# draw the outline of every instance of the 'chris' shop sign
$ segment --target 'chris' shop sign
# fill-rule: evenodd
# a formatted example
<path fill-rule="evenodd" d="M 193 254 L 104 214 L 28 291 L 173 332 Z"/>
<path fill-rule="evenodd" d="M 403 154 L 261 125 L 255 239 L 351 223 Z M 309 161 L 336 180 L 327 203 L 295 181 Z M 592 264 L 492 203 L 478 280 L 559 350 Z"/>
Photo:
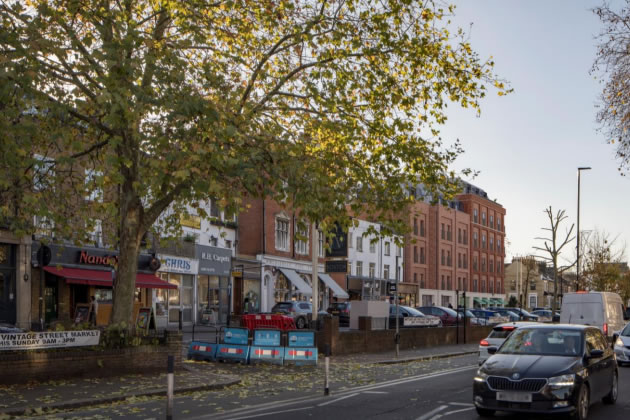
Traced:
<path fill-rule="evenodd" d="M 230 276 L 231 261 L 232 253 L 230 249 L 201 245 L 196 245 L 196 256 L 199 262 L 199 269 L 198 274 L 225 276 Z"/>
<path fill-rule="evenodd" d="M 158 255 L 158 259 L 160 260 L 161 264 L 159 271 L 176 273 L 191 274 L 197 274 L 198 266 L 198 260 L 183 257 L 163 255 Z"/>

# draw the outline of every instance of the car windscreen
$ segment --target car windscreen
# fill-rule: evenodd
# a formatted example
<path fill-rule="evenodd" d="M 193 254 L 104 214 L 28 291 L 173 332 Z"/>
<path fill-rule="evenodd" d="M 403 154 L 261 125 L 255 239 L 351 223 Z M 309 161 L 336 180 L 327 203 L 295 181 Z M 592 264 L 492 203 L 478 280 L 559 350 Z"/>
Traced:
<path fill-rule="evenodd" d="M 457 316 L 457 314 L 453 309 L 447 308 L 439 308 L 441 309 L 449 315 L 453 317 Z"/>
<path fill-rule="evenodd" d="M 288 302 L 283 302 L 285 303 L 279 303 L 274 306 L 271 311 L 271 312 L 275 312 L 280 311 L 286 312 L 290 311 L 291 307 L 292 307 L 292 303 Z"/>
<path fill-rule="evenodd" d="M 529 328 L 524 327 L 517 330 L 507 338 L 497 353 L 501 354 L 546 355 L 575 357 L 582 354 L 582 334 L 580 330 L 566 329 L 551 329 Z"/>
<path fill-rule="evenodd" d="M 410 316 L 416 316 L 421 317 L 426 316 L 422 312 L 414 308 L 410 307 L 404 307 L 404 308 Z"/>
<path fill-rule="evenodd" d="M 621 331 L 620 335 L 625 336 L 630 336 L 630 323 L 628 324 L 627 324 L 625 328 Z"/>

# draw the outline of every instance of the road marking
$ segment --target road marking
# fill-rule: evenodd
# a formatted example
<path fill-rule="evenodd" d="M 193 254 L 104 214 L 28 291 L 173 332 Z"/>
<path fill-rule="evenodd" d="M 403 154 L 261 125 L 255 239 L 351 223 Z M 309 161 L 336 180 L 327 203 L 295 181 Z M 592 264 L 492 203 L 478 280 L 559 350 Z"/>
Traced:
<path fill-rule="evenodd" d="M 339 401 L 359 395 L 359 393 L 356 393 L 348 395 L 333 400 L 318 404 L 317 406 L 319 407 L 334 403 Z"/>
<path fill-rule="evenodd" d="M 308 410 L 315 407 L 313 406 L 307 406 L 309 407 L 304 407 L 284 410 L 280 411 L 262 413 L 258 414 L 254 414 L 240 417 L 233 418 L 230 420 L 239 420 L 259 417 L 285 413 L 299 411 Z"/>
<path fill-rule="evenodd" d="M 363 391 L 363 393 L 368 394 L 388 394 L 388 392 L 384 391 Z"/>
<path fill-rule="evenodd" d="M 440 411 L 444 410 L 445 409 L 449 407 L 446 405 L 442 405 L 417 418 L 416 420 L 426 420 L 430 418 Z"/>
<path fill-rule="evenodd" d="M 472 410 L 476 407 L 473 406 L 473 407 L 464 408 L 464 409 L 455 410 L 436 415 L 429 420 L 437 420 L 443 417 L 445 417 L 454 414 L 466 411 Z"/>
<path fill-rule="evenodd" d="M 233 419 L 229 416 L 242 415 L 259 412 L 263 410 L 276 409 L 293 405 L 300 403 L 315 403 L 322 400 L 331 398 L 321 396 L 319 397 L 305 396 L 292 399 L 264 403 L 254 407 L 246 407 L 234 409 L 227 412 L 203 415 L 191 418 L 188 420 L 195 420 L 211 418 L 228 418 Z M 423 380 L 471 370 L 479 368 L 475 364 L 463 367 L 426 374 L 419 375 L 387 381 L 377 384 L 366 385 L 343 390 L 335 393 L 338 397 L 360 392 L 373 391 L 377 389 L 394 386 L 410 382 Z"/>
<path fill-rule="evenodd" d="M 474 404 L 470 403 L 454 402 L 450 402 L 447 404 L 452 405 L 459 406 L 474 407 Z"/>

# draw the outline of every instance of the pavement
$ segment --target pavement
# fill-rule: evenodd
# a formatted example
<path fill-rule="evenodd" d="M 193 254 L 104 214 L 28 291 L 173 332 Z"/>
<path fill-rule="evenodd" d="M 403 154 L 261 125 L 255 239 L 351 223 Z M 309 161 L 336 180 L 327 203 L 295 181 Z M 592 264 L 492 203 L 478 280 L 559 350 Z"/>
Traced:
<path fill-rule="evenodd" d="M 155 396 L 164 396 L 166 392 L 166 374 L 145 374 L 103 378 L 83 378 L 8 386 L 0 386 L 0 419 L 10 416 L 29 415 L 37 415 L 52 411 L 94 406 L 121 401 L 132 401 Z M 204 362 L 184 362 L 184 368 L 175 373 L 175 394 L 185 394 L 197 391 L 224 389 L 240 383 L 246 371 L 235 368 L 230 370 L 230 365 Z M 333 365 L 346 365 L 350 366 L 407 363 L 475 354 L 478 348 L 478 344 L 466 344 L 402 350 L 397 358 L 394 352 L 356 354 L 330 357 Z"/>

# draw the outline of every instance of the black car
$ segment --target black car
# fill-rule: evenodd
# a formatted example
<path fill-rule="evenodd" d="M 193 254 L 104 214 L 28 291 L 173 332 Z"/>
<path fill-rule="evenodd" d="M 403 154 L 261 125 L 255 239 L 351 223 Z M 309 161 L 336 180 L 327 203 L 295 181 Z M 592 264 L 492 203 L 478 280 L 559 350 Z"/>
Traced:
<path fill-rule="evenodd" d="M 348 302 L 334 302 L 327 308 L 327 312 L 332 315 L 339 317 L 339 326 L 349 326 L 351 305 L 351 302 L 347 301 Z"/>
<path fill-rule="evenodd" d="M 573 419 L 586 420 L 590 404 L 600 399 L 609 404 L 616 403 L 618 391 L 618 367 L 611 347 L 599 328 L 581 325 L 555 324 L 537 324 L 516 329 L 499 348 L 491 347 L 487 350 L 492 356 L 479 368 L 473 382 L 473 401 L 479 416 L 492 416 L 497 411 L 550 414 L 555 413 L 571 414 Z"/>

